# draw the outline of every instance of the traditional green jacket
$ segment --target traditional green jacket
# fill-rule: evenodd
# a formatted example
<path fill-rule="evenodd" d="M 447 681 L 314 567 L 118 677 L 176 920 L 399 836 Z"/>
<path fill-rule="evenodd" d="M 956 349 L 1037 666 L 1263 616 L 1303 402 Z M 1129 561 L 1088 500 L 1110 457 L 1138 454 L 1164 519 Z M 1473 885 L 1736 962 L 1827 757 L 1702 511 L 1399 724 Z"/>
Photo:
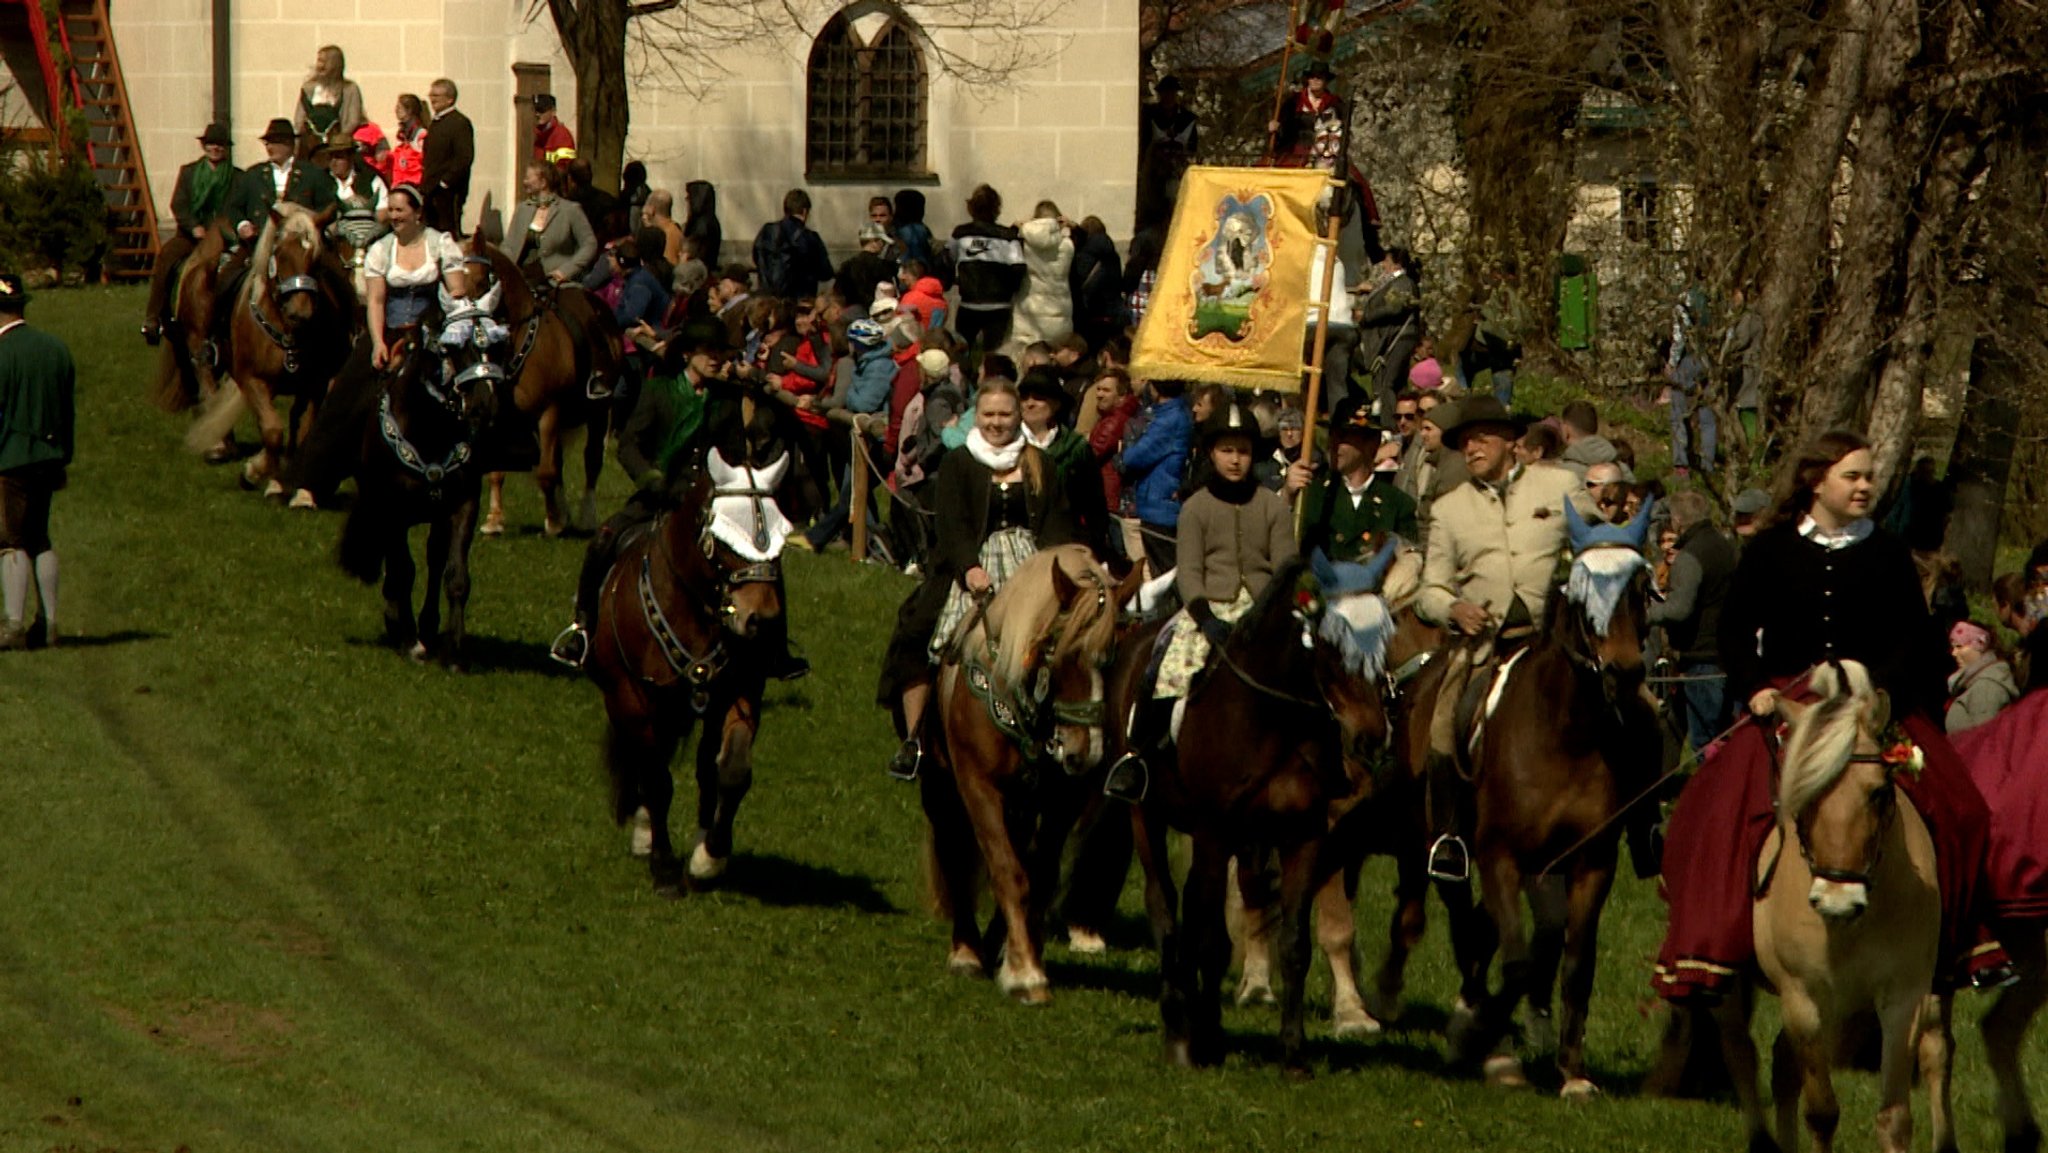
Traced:
<path fill-rule="evenodd" d="M 0 472 L 51 462 L 68 465 L 73 455 L 75 368 L 67 347 L 55 337 L 17 322 L 0 335 Z"/>
<path fill-rule="evenodd" d="M 1306 489 L 1302 547 L 1303 553 L 1319 547 L 1333 560 L 1360 561 L 1376 550 L 1390 532 L 1414 543 L 1418 538 L 1416 502 L 1388 479 L 1373 477 L 1354 503 L 1342 477 L 1333 473 Z"/>

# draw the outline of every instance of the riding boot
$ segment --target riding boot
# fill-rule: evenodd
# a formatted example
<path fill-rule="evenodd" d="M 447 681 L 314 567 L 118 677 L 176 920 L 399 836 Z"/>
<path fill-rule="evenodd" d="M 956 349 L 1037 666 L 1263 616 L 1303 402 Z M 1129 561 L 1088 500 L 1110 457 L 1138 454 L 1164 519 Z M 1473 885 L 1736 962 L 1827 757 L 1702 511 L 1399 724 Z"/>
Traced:
<path fill-rule="evenodd" d="M 616 530 L 609 525 L 601 528 L 588 545 L 579 578 L 573 622 L 555 638 L 550 651 L 551 658 L 570 668 L 582 668 L 589 655 L 589 623 L 593 617 L 605 583 L 615 559 Z"/>
<path fill-rule="evenodd" d="M 1469 848 L 1459 831 L 1463 826 L 1460 816 L 1461 781 L 1454 756 L 1431 750 L 1425 758 L 1424 771 L 1426 794 L 1429 798 L 1426 816 L 1433 839 L 1428 849 L 1427 872 L 1433 879 L 1456 882 L 1466 881 L 1470 876 L 1471 856 Z"/>
<path fill-rule="evenodd" d="M 1103 792 L 1109 798 L 1135 804 L 1143 801 L 1149 789 L 1149 769 L 1145 756 L 1164 750 L 1175 702 L 1171 699 L 1152 699 L 1148 697 L 1134 711 L 1129 751 L 1112 764 L 1105 778 Z"/>
<path fill-rule="evenodd" d="M 808 660 L 792 651 L 787 622 L 787 601 L 784 600 L 784 613 L 762 622 L 757 643 L 762 657 L 763 673 L 770 678 L 783 681 L 792 681 L 802 678 L 812 670 Z"/>

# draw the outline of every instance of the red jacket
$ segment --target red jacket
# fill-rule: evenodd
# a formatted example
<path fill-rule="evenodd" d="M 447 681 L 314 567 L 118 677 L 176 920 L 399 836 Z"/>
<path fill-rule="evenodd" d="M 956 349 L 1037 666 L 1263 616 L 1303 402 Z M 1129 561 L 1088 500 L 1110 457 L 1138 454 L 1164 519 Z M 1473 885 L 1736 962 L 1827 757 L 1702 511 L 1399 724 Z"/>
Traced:
<path fill-rule="evenodd" d="M 921 394 L 923 385 L 922 372 L 914 357 L 915 353 L 907 363 L 900 363 L 891 391 L 889 418 L 884 447 L 886 457 L 892 459 L 898 454 L 900 432 L 905 410 L 912 400 Z"/>
<path fill-rule="evenodd" d="M 576 157 L 574 138 L 567 127 L 558 119 L 547 125 L 536 124 L 534 140 L 533 159 L 537 162 L 551 163 L 563 168 Z"/>
<path fill-rule="evenodd" d="M 789 371 L 781 376 L 781 388 L 793 396 L 822 395 L 827 385 L 814 380 L 797 371 Z M 815 367 L 821 363 L 818 354 L 821 341 L 814 337 L 801 340 L 794 355 L 799 363 Z M 827 428 L 829 422 L 820 410 L 795 409 L 795 415 L 800 422 L 810 428 L 820 430 Z"/>
<path fill-rule="evenodd" d="M 927 276 L 919 279 L 899 299 L 900 308 L 911 313 L 917 320 L 922 330 L 928 332 L 942 326 L 946 305 L 943 285 L 936 277 Z"/>
<path fill-rule="evenodd" d="M 390 168 L 389 181 L 391 188 L 408 183 L 420 188 L 424 178 L 423 148 L 425 137 L 425 129 L 416 129 L 409 139 L 402 129 L 393 135 L 389 161 Z"/>
<path fill-rule="evenodd" d="M 1130 418 L 1139 408 L 1138 398 L 1127 394 L 1110 412 L 1100 415 L 1088 438 L 1092 459 L 1099 464 L 1106 507 L 1113 512 L 1120 508 L 1122 477 L 1116 460 L 1121 449 L 1122 436 Z"/>

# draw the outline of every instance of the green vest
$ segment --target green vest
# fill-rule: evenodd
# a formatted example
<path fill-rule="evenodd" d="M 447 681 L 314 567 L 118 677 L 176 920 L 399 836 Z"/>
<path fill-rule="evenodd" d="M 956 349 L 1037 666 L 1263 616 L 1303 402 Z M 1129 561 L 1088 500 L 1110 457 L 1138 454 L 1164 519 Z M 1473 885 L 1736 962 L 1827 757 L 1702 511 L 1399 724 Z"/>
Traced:
<path fill-rule="evenodd" d="M 1355 504 L 1340 476 L 1333 475 L 1308 489 L 1302 541 L 1303 552 L 1319 547 L 1334 561 L 1363 561 L 1391 534 L 1396 534 L 1413 543 L 1418 537 L 1415 500 L 1389 482 L 1371 480 Z"/>

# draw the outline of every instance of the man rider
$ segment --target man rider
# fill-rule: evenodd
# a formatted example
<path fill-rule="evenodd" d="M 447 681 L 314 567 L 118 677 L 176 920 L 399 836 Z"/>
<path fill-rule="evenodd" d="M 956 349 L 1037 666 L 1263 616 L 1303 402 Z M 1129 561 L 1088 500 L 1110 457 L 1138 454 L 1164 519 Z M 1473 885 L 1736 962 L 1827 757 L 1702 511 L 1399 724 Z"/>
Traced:
<path fill-rule="evenodd" d="M 677 507 L 693 486 L 709 452 L 718 447 L 730 459 L 738 459 L 746 449 L 749 400 L 757 418 L 787 424 L 789 409 L 775 397 L 749 397 L 741 385 L 728 379 L 730 349 L 722 323 L 701 317 L 685 324 L 668 348 L 682 358 L 682 370 L 671 377 L 648 380 L 618 439 L 617 459 L 638 486 L 623 508 L 603 524 L 589 545 L 579 579 L 573 623 L 552 642 L 551 655 L 560 663 L 580 669 L 589 655 L 589 627 L 622 539 L 628 532 Z M 788 651 L 786 613 L 763 623 L 759 642 L 770 676 L 791 681 L 809 672 L 808 662 Z M 786 433 L 776 438 L 784 452 L 794 443 Z M 758 455 L 777 456 L 773 445 Z"/>
<path fill-rule="evenodd" d="M 1356 392 L 1338 403 L 1330 423 L 1334 471 L 1312 483 L 1305 493 L 1301 548 L 1305 551 L 1320 549 L 1333 560 L 1357 562 L 1370 557 L 1389 534 L 1413 543 L 1418 536 L 1415 500 L 1392 483 L 1391 474 L 1376 471 L 1377 456 L 1386 432 L 1372 423 L 1369 397 Z"/>
<path fill-rule="evenodd" d="M 225 124 L 209 124 L 200 138 L 202 157 L 179 168 L 171 203 L 177 230 L 161 245 L 153 271 L 142 331 L 145 341 L 154 347 L 161 339 L 161 328 L 170 303 L 169 294 L 176 272 L 205 236 L 206 229 L 222 216 L 239 174 L 228 157 L 232 138 Z"/>

